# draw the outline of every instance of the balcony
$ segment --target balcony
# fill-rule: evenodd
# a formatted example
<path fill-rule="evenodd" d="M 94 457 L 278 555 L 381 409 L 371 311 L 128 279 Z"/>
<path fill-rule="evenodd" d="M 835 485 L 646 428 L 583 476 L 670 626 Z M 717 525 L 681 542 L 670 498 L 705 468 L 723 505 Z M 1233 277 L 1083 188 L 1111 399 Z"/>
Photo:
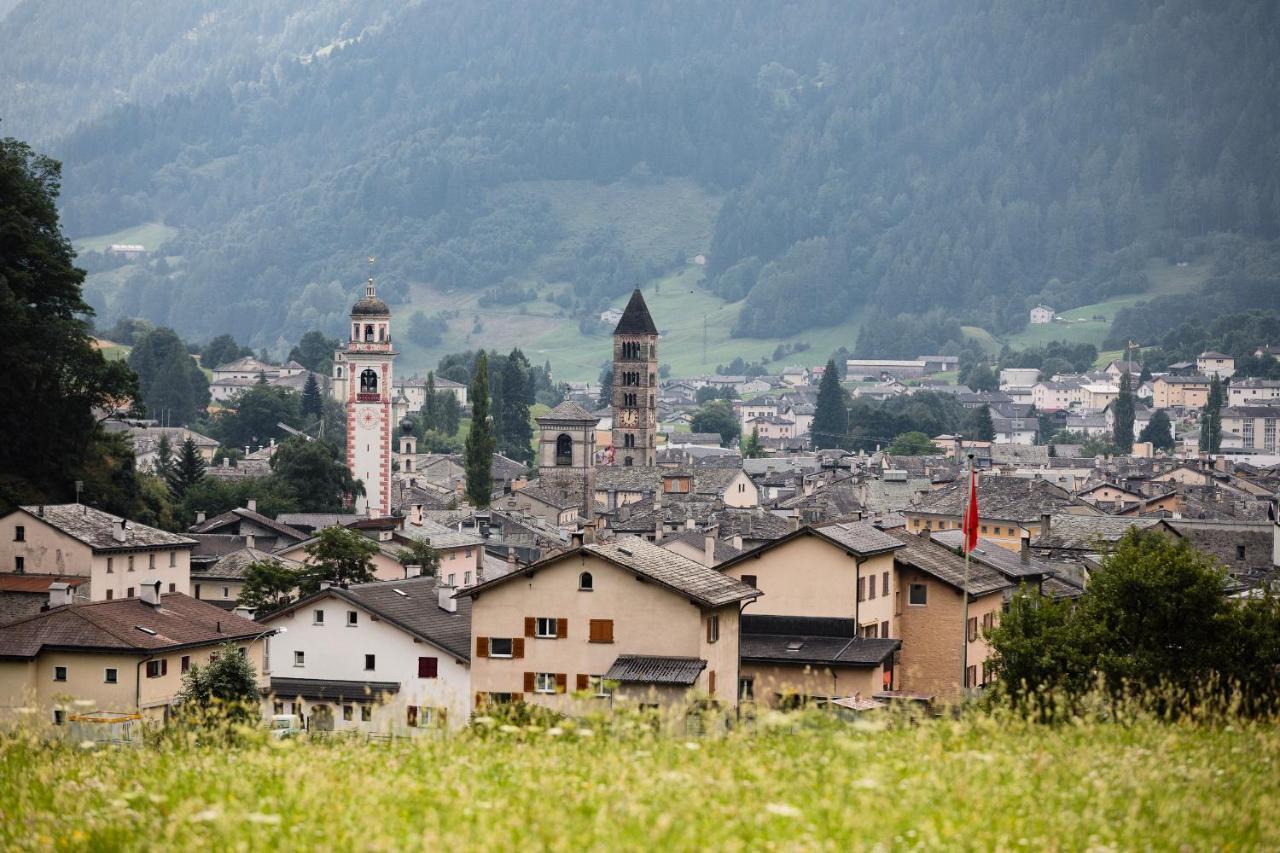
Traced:
<path fill-rule="evenodd" d="M 358 392 L 356 396 L 357 402 L 381 402 L 381 395 L 377 392 Z"/>

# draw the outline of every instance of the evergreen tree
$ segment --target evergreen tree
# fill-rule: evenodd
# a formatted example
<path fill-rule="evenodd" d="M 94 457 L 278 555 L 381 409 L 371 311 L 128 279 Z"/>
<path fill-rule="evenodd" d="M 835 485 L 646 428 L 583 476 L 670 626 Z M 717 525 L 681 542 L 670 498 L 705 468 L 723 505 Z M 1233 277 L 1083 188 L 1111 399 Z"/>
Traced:
<path fill-rule="evenodd" d="M 600 408 L 604 408 L 612 406 L 612 397 L 614 377 L 612 362 L 605 365 L 601 370 L 599 377 L 600 390 L 597 402 Z"/>
<path fill-rule="evenodd" d="M 423 404 L 420 410 L 421 420 L 423 431 L 440 429 L 439 418 L 440 414 L 434 377 L 434 371 L 429 371 L 425 387 Z"/>
<path fill-rule="evenodd" d="M 461 404 L 458 399 L 457 395 L 451 392 L 443 392 L 437 394 L 439 413 L 439 422 L 438 431 L 449 437 L 455 436 L 458 432 L 460 425 L 462 410 Z"/>
<path fill-rule="evenodd" d="M 205 463 L 193 439 L 188 437 L 182 444 L 168 481 L 169 488 L 175 499 L 179 501 L 186 495 L 187 491 L 201 481 L 205 475 Z"/>
<path fill-rule="evenodd" d="M 840 386 L 838 374 L 833 360 L 828 360 L 818 391 L 815 414 L 810 429 L 813 449 L 838 448 L 847 436 L 849 424 L 847 402 L 845 390 Z"/>
<path fill-rule="evenodd" d="M 1215 375 L 1211 381 L 1207 402 L 1200 415 L 1199 450 L 1217 454 L 1220 448 L 1221 440 L 1221 410 L 1223 403 L 1223 393 L 1222 384 Z"/>
<path fill-rule="evenodd" d="M 178 698 L 185 713 L 202 710 L 212 710 L 245 722 L 255 714 L 259 697 L 256 672 L 248 659 L 245 648 L 229 642 L 221 646 L 216 657 L 204 666 L 193 665 L 182 677 L 182 686 Z"/>
<path fill-rule="evenodd" d="M 263 559 L 252 563 L 245 568 L 243 575 L 244 582 L 237 600 L 238 605 L 254 611 L 255 618 L 279 609 L 290 603 L 300 582 L 300 571 L 287 567 L 277 559 Z"/>
<path fill-rule="evenodd" d="M 1113 407 L 1113 444 L 1123 453 L 1131 453 L 1134 439 L 1135 401 L 1130 374 L 1126 370 L 1121 379 L 1119 392 Z"/>
<path fill-rule="evenodd" d="M 242 357 L 252 355 L 252 350 L 240 346 L 230 334 L 222 334 L 212 339 L 201 351 L 201 366 L 211 370 L 234 361 Z"/>
<path fill-rule="evenodd" d="M 311 371 L 328 375 L 332 368 L 332 362 L 334 354 L 339 345 L 339 341 L 334 338 L 330 338 L 318 331 L 313 330 L 304 334 L 297 345 L 290 350 L 287 360 L 296 361 Z"/>
<path fill-rule="evenodd" d="M 421 567 L 423 576 L 436 576 L 439 568 L 439 552 L 425 540 L 415 539 L 401 550 L 398 559 L 402 566 L 416 565 Z"/>
<path fill-rule="evenodd" d="M 157 454 L 154 469 L 154 474 L 167 483 L 173 469 L 173 453 L 171 443 L 167 434 L 163 434 L 157 444 Z"/>
<path fill-rule="evenodd" d="M 475 373 L 469 392 L 472 406 L 471 422 L 465 445 L 466 494 L 471 503 L 478 508 L 489 507 L 492 491 L 492 459 L 495 447 L 492 424 L 489 417 L 489 386 L 487 357 L 482 353 L 477 359 Z"/>
<path fill-rule="evenodd" d="M 302 394 L 300 410 L 302 416 L 309 418 L 320 418 L 323 413 L 323 399 L 320 392 L 319 384 L 314 373 L 309 373 Z"/>
<path fill-rule="evenodd" d="M 993 441 L 995 437 L 994 426 L 989 406 L 982 405 L 972 411 L 969 421 L 968 433 L 975 439 L 982 441 Z"/>
<path fill-rule="evenodd" d="M 1139 441 L 1151 443 L 1154 450 L 1172 450 L 1174 446 L 1174 439 L 1170 420 L 1166 412 L 1162 409 L 1155 412 L 1148 423 L 1143 429 L 1139 437 Z"/>
<path fill-rule="evenodd" d="M 527 464 L 533 460 L 532 442 L 533 432 L 530 417 L 530 407 L 533 403 L 532 391 L 533 385 L 530 365 L 521 351 L 515 347 L 506 359 L 503 368 L 504 404 L 501 413 L 502 420 L 498 427 L 498 446 L 502 453 L 508 457 Z"/>
<path fill-rule="evenodd" d="M 758 427 L 753 426 L 750 434 L 742 443 L 741 451 L 743 458 L 760 458 L 765 455 L 763 446 L 759 437 Z"/>
<path fill-rule="evenodd" d="M 353 478 L 349 469 L 340 459 L 338 449 L 324 440 L 310 441 L 296 437 L 292 437 L 280 444 L 270 462 L 274 478 L 285 492 L 292 495 L 299 511 L 308 512 L 334 512 L 340 510 L 349 497 L 364 493 L 364 486 Z"/>

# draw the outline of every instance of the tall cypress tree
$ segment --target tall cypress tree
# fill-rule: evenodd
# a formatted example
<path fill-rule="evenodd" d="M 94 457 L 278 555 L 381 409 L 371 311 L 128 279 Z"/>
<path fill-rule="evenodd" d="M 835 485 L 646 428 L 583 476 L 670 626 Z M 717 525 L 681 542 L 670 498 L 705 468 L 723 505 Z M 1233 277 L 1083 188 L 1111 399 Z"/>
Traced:
<path fill-rule="evenodd" d="M 813 448 L 819 449 L 840 447 L 848 432 L 848 409 L 846 395 L 839 383 L 839 377 L 833 360 L 829 360 L 820 383 L 815 413 L 810 429 Z"/>
<path fill-rule="evenodd" d="M 439 415 L 439 409 L 433 371 L 429 371 L 426 383 L 423 404 L 420 411 L 424 430 L 436 430 L 440 428 L 438 421 Z"/>
<path fill-rule="evenodd" d="M 157 445 L 157 457 L 153 469 L 156 476 L 167 482 L 173 470 L 173 454 L 170 440 L 167 434 L 161 436 Z"/>
<path fill-rule="evenodd" d="M 1199 450 L 1214 453 L 1219 451 L 1221 443 L 1221 410 L 1223 402 L 1223 389 L 1219 378 L 1215 375 L 1211 381 L 1207 402 L 1201 413 L 1200 422 Z"/>
<path fill-rule="evenodd" d="M 1134 440 L 1135 403 L 1130 374 L 1126 370 L 1121 379 L 1119 392 L 1113 408 L 1114 423 L 1113 428 L 1113 442 L 1123 453 L 1131 453 Z"/>
<path fill-rule="evenodd" d="M 519 348 L 513 348 L 503 367 L 503 386 L 505 390 L 504 406 L 502 412 L 502 422 L 499 426 L 499 448 L 508 457 L 527 464 L 533 460 L 532 443 L 533 432 L 529 417 L 533 400 L 531 376 L 531 367 Z"/>
<path fill-rule="evenodd" d="M 483 351 L 477 359 L 474 377 L 469 392 L 472 409 L 471 423 L 465 445 L 466 494 L 470 502 L 477 508 L 489 507 L 492 490 L 492 459 L 495 447 L 495 441 L 489 415 L 489 383 L 487 358 Z"/>

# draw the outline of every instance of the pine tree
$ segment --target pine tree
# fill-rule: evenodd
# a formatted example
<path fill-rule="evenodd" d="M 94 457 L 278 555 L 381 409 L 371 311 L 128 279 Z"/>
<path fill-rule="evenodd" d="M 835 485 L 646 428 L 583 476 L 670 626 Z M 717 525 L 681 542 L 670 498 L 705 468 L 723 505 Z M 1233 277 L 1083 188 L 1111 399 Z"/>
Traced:
<path fill-rule="evenodd" d="M 420 411 L 422 422 L 423 430 L 440 430 L 439 417 L 439 403 L 436 390 L 433 371 L 429 371 L 424 392 L 424 401 Z"/>
<path fill-rule="evenodd" d="M 503 366 L 503 384 L 505 391 L 504 406 L 501 413 L 502 421 L 498 426 L 499 436 L 498 445 L 505 456 L 527 464 L 533 459 L 532 444 L 533 431 L 529 416 L 533 401 L 530 365 L 520 349 L 514 348 Z"/>
<path fill-rule="evenodd" d="M 1154 450 L 1172 450 L 1174 446 L 1174 441 L 1170 419 L 1164 410 L 1157 410 L 1143 429 L 1139 437 L 1139 441 L 1151 443 Z"/>
<path fill-rule="evenodd" d="M 742 443 L 741 453 L 744 458 L 760 458 L 764 456 L 764 449 L 759 437 L 758 427 L 753 426 L 752 430 L 748 438 Z"/>
<path fill-rule="evenodd" d="M 1113 443 L 1122 452 L 1127 454 L 1132 451 L 1134 436 L 1135 403 L 1130 374 L 1126 370 L 1121 379 L 1119 393 L 1114 404 L 1113 413 Z"/>
<path fill-rule="evenodd" d="M 1223 401 L 1222 384 L 1215 375 L 1211 381 L 1207 402 L 1200 415 L 1199 450 L 1211 453 L 1218 452 L 1221 442 L 1221 409 Z"/>
<path fill-rule="evenodd" d="M 301 402 L 301 412 L 304 417 L 320 417 L 323 413 L 323 401 L 321 396 L 318 382 L 314 373 L 309 373 L 303 390 Z"/>
<path fill-rule="evenodd" d="M 973 410 L 970 421 L 970 430 L 974 439 L 981 441 L 993 441 L 995 437 L 994 426 L 989 406 L 983 405 Z"/>
<path fill-rule="evenodd" d="M 205 464 L 193 439 L 188 437 L 182 444 L 168 481 L 170 490 L 176 500 L 181 500 L 188 490 L 202 479 L 205 474 Z"/>
<path fill-rule="evenodd" d="M 167 482 L 173 470 L 173 455 L 171 443 L 167 434 L 161 436 L 157 445 L 157 455 L 154 470 L 156 476 Z"/>
<path fill-rule="evenodd" d="M 489 507 L 492 491 L 492 459 L 495 447 L 492 424 L 489 417 L 489 386 L 487 357 L 482 352 L 476 362 L 475 374 L 469 391 L 472 408 L 471 423 L 465 445 L 466 494 L 471 503 L 478 508 Z"/>
<path fill-rule="evenodd" d="M 840 446 L 848 432 L 848 409 L 845 391 L 840 385 L 837 371 L 833 360 L 828 360 L 819 388 L 815 413 L 810 430 L 814 449 L 835 448 Z"/>

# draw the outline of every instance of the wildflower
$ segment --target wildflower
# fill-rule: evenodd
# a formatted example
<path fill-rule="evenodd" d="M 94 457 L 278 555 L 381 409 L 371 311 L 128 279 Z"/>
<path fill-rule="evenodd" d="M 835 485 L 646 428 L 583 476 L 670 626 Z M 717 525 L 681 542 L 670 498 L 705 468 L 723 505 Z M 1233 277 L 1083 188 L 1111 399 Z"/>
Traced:
<path fill-rule="evenodd" d="M 499 731 L 510 734 L 511 733 L 518 733 L 521 729 L 516 726 L 508 724 L 504 724 L 499 727 Z"/>
<path fill-rule="evenodd" d="M 220 810 L 215 808 L 209 808 L 193 814 L 189 819 L 193 822 L 212 822 L 218 820 L 221 816 Z"/>
<path fill-rule="evenodd" d="M 267 825 L 279 825 L 282 821 L 281 815 L 275 814 L 255 813 L 246 814 L 246 820 L 252 823 Z"/>
<path fill-rule="evenodd" d="M 561 727 L 555 726 L 547 729 L 547 735 L 554 737 L 558 736 L 564 733 L 564 731 Z"/>
<path fill-rule="evenodd" d="M 701 747 L 699 743 L 693 742 L 685 742 L 684 747 L 689 750 L 694 751 L 699 750 Z"/>
<path fill-rule="evenodd" d="M 802 816 L 801 810 L 791 805 L 783 803 L 768 803 L 765 807 L 766 811 L 774 815 L 791 818 L 798 818 Z"/>
<path fill-rule="evenodd" d="M 79 743 L 79 748 L 86 750 L 92 750 L 96 745 L 93 741 L 89 740 L 84 740 Z"/>

